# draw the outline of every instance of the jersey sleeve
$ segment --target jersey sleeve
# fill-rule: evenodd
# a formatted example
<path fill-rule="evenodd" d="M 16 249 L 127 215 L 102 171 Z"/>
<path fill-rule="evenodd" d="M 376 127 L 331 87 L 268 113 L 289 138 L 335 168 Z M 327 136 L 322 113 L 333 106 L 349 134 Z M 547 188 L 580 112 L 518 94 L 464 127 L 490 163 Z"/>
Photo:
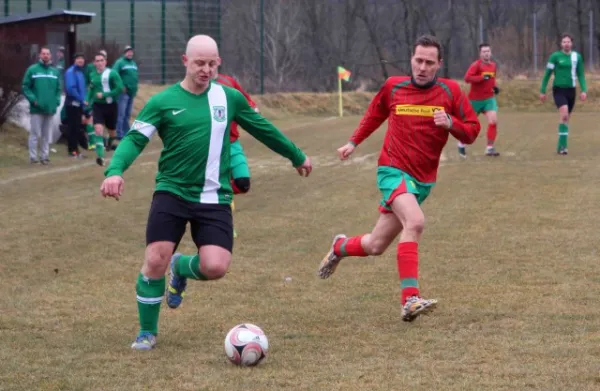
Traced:
<path fill-rule="evenodd" d="M 372 100 L 358 126 L 350 138 L 349 142 L 356 146 L 363 142 L 367 138 L 389 117 L 389 101 L 391 92 L 389 86 L 389 78 Z"/>
<path fill-rule="evenodd" d="M 306 155 L 287 137 L 270 122 L 252 109 L 242 93 L 236 90 L 230 90 L 232 95 L 233 105 L 235 111 L 233 120 L 252 136 L 273 151 L 286 158 L 291 161 L 294 167 L 302 165 L 306 159 Z"/>
<path fill-rule="evenodd" d="M 577 70 L 577 76 L 580 86 L 582 92 L 587 92 L 587 84 L 585 78 L 585 68 L 583 59 L 580 53 L 578 53 Z"/>
<path fill-rule="evenodd" d="M 451 112 L 448 114 L 451 120 L 451 126 L 449 131 L 456 139 L 465 144 L 472 144 L 478 137 L 481 127 L 479 120 L 471 104 L 463 92 L 462 92 L 458 86 L 453 93 L 453 103 Z"/>
<path fill-rule="evenodd" d="M 160 127 L 162 116 L 162 112 L 159 99 L 154 97 L 149 99 L 145 106 L 142 109 L 133 123 L 129 131 L 119 144 L 105 172 L 105 177 L 116 175 L 122 176 L 123 174 L 141 153 L 152 137 Z"/>
<path fill-rule="evenodd" d="M 471 64 L 471 65 L 468 69 L 465 75 L 464 79 L 466 83 L 478 83 L 484 80 L 482 75 L 479 74 L 479 67 L 477 62 L 475 62 Z"/>
<path fill-rule="evenodd" d="M 540 93 L 545 94 L 546 92 L 546 88 L 549 81 L 550 77 L 554 71 L 556 65 L 555 62 L 555 53 L 551 54 L 548 60 L 545 71 L 542 81 L 540 91 Z"/>

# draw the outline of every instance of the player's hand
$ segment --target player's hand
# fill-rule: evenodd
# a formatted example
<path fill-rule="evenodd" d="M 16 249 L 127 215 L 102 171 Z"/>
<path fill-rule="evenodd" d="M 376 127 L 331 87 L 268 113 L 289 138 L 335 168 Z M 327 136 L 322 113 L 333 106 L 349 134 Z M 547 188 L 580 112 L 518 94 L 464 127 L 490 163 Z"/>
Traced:
<path fill-rule="evenodd" d="M 102 99 L 103 98 L 103 94 L 102 92 L 98 92 L 96 95 L 96 96 L 98 99 Z"/>
<path fill-rule="evenodd" d="M 312 170 L 312 165 L 310 159 L 307 157 L 302 165 L 296 167 L 296 169 L 301 176 L 308 177 L 310 174 Z"/>
<path fill-rule="evenodd" d="M 100 189 L 103 197 L 113 197 L 118 201 L 123 192 L 124 188 L 124 179 L 120 176 L 114 175 L 106 178 L 103 182 Z"/>
<path fill-rule="evenodd" d="M 350 156 L 354 151 L 356 147 L 351 143 L 347 143 L 347 144 L 337 149 L 337 150 L 340 160 L 345 160 L 349 158 Z"/>
<path fill-rule="evenodd" d="M 545 102 L 546 98 L 546 94 L 540 94 L 539 97 L 542 103 Z"/>
<path fill-rule="evenodd" d="M 258 107 L 255 107 L 254 110 L 256 113 L 260 113 L 260 111 Z"/>
<path fill-rule="evenodd" d="M 587 93 L 585 92 L 581 92 L 580 95 L 580 99 L 581 101 L 585 101 L 587 98 Z"/>
<path fill-rule="evenodd" d="M 447 113 L 443 110 L 438 110 L 434 112 L 433 117 L 435 125 L 441 127 L 448 129 L 450 129 L 451 125 L 451 121 L 450 118 Z"/>
<path fill-rule="evenodd" d="M 496 94 L 496 95 L 500 93 L 500 91 L 499 87 L 495 86 L 493 88 L 494 94 Z"/>
<path fill-rule="evenodd" d="M 484 75 L 483 78 L 483 80 L 488 80 L 492 77 L 489 75 Z"/>

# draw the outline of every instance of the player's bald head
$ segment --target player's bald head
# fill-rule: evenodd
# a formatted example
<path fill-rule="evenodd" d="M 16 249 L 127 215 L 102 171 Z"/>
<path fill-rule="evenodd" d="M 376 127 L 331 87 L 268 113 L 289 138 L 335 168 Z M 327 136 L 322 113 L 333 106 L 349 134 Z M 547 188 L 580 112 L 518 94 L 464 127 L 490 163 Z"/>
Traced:
<path fill-rule="evenodd" d="M 186 50 L 186 54 L 189 58 L 198 57 L 219 57 L 218 45 L 214 39 L 207 35 L 196 35 L 189 40 L 187 44 Z"/>

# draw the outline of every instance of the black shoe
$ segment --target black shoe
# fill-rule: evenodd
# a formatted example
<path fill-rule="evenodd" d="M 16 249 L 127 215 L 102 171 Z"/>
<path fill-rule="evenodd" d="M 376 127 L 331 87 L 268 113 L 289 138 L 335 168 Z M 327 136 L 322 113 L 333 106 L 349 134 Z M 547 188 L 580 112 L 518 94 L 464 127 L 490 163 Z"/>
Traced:
<path fill-rule="evenodd" d="M 30 159 L 30 164 L 39 164 L 40 162 L 39 160 L 35 159 Z"/>
<path fill-rule="evenodd" d="M 43 159 L 42 161 L 41 159 L 41 164 L 44 165 L 48 165 L 50 163 L 49 159 Z"/>
<path fill-rule="evenodd" d="M 96 162 L 99 166 L 104 166 L 105 164 L 104 158 L 100 157 L 97 157 Z"/>
<path fill-rule="evenodd" d="M 568 153 L 568 152 L 567 148 L 560 148 L 558 152 L 556 152 L 560 155 L 567 155 Z"/>

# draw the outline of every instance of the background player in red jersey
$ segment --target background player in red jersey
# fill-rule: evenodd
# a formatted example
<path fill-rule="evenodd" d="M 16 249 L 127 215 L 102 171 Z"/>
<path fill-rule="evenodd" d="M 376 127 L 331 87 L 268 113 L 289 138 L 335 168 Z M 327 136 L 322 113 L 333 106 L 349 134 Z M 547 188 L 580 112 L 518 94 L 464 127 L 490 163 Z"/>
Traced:
<path fill-rule="evenodd" d="M 495 96 L 500 91 L 496 84 L 497 64 L 491 59 L 492 53 L 490 45 L 486 43 L 479 44 L 480 59 L 472 63 L 465 75 L 465 82 L 470 83 L 469 99 L 476 114 L 484 113 L 488 121 L 486 155 L 489 156 L 499 156 L 494 145 L 497 134 L 497 118 L 498 106 Z M 459 155 L 466 159 L 466 149 L 464 144 L 459 141 L 458 146 Z"/>
<path fill-rule="evenodd" d="M 440 45 L 433 36 L 422 36 L 415 42 L 411 59 L 412 77 L 406 76 L 390 77 L 371 102 L 367 111 L 348 143 L 337 150 L 341 160 L 345 160 L 354 152 L 355 148 L 371 134 L 387 119 L 388 128 L 378 162 L 377 180 L 382 196 L 380 207 L 381 214 L 372 232 L 348 238 L 344 235 L 336 235 L 330 250 L 321 263 L 318 274 L 322 278 L 329 278 L 344 257 L 353 256 L 381 255 L 399 234 L 400 236 L 397 252 L 397 263 L 402 293 L 402 320 L 411 321 L 436 306 L 438 300 L 426 300 L 420 296 L 418 281 L 418 245 L 424 226 L 424 215 L 420 206 L 435 184 L 440 156 L 450 134 L 465 144 L 470 144 L 476 140 L 480 130 L 480 125 L 471 105 L 457 83 L 451 80 L 435 77 L 442 61 Z"/>
<path fill-rule="evenodd" d="M 248 163 L 242 146 L 239 140 L 239 135 L 238 124 L 233 121 L 230 126 L 230 140 L 231 144 L 230 151 L 230 164 L 232 175 L 231 184 L 234 194 L 244 194 L 248 192 L 250 188 L 250 172 Z M 256 104 L 249 95 L 233 77 L 218 73 L 215 81 L 223 85 L 231 87 L 236 89 L 242 93 L 252 108 L 257 112 L 259 111 Z M 233 200 L 231 204 L 232 211 L 236 209 Z M 234 237 L 237 237 L 237 233 L 234 229 Z"/>

